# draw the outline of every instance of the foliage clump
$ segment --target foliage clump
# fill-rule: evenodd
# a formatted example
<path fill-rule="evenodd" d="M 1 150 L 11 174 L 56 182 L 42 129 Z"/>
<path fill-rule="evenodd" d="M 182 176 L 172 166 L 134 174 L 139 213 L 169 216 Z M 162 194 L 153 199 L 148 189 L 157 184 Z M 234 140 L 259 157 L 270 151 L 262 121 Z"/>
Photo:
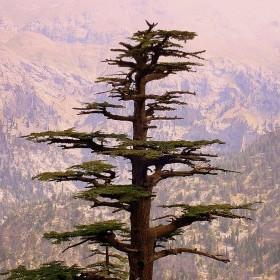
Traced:
<path fill-rule="evenodd" d="M 20 266 L 7 272 L 1 274 L 7 276 L 6 280 L 77 280 L 83 269 L 75 265 L 71 266 L 67 266 L 62 263 L 63 262 L 55 261 L 53 262 L 44 264 L 40 267 L 36 269 L 28 269 L 24 266 Z"/>
<path fill-rule="evenodd" d="M 109 185 L 105 187 L 93 188 L 89 190 L 80 192 L 80 193 L 75 196 L 76 198 L 80 198 L 91 201 L 96 198 L 100 196 L 101 197 L 120 200 L 119 201 L 119 202 L 124 203 L 130 203 L 134 201 L 137 201 L 138 199 L 152 196 L 153 195 L 142 187 L 138 187 L 133 185 Z"/>
<path fill-rule="evenodd" d="M 116 220 L 108 220 L 110 221 L 98 222 L 93 224 L 85 225 L 79 225 L 75 226 L 75 230 L 73 231 L 64 232 L 58 233 L 54 231 L 49 232 L 44 234 L 44 238 L 53 240 L 54 245 L 55 244 L 60 244 L 60 243 L 65 241 L 69 241 L 74 238 L 79 237 L 83 239 L 89 239 L 86 241 L 99 241 L 104 240 L 105 236 L 110 233 L 114 231 L 118 231 L 125 232 L 124 223 L 121 223 Z"/>
<path fill-rule="evenodd" d="M 239 215 L 232 212 L 232 210 L 241 210 L 239 209 L 248 210 L 255 210 L 251 207 L 257 203 L 257 202 L 253 203 L 250 203 L 237 205 L 225 204 L 212 204 L 206 205 L 202 204 L 198 205 L 178 204 L 170 205 L 164 205 L 161 207 L 166 208 L 181 208 L 182 212 L 182 217 L 200 220 L 201 219 L 205 219 L 210 220 L 214 219 L 219 216 L 227 218 L 238 218 L 238 219 L 242 218 L 249 219 L 249 218 L 243 215 Z"/>

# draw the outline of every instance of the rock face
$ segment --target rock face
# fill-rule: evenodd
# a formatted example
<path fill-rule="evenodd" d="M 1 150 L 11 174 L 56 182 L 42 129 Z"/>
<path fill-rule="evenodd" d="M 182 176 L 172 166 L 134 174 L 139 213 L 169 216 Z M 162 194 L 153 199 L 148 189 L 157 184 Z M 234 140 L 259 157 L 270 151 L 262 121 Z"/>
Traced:
<path fill-rule="evenodd" d="M 171 204 L 175 202 L 201 203 L 206 202 L 218 203 L 225 201 L 235 204 L 251 201 L 262 201 L 261 205 L 256 204 L 256 212 L 246 213 L 253 221 L 233 221 L 222 220 L 207 224 L 199 224 L 189 227 L 178 241 L 181 246 L 203 248 L 209 251 L 220 252 L 229 256 L 232 261 L 227 265 L 222 265 L 215 262 L 191 257 L 192 256 L 175 257 L 159 262 L 159 271 L 154 271 L 160 280 L 160 268 L 166 268 L 166 279 L 171 279 L 172 271 L 177 271 L 176 279 L 247 279 L 255 277 L 261 277 L 269 279 L 279 279 L 279 241 L 276 237 L 279 233 L 280 220 L 277 214 L 277 202 L 279 198 L 279 174 L 280 162 L 277 156 L 279 150 L 280 130 L 260 137 L 243 151 L 227 158 L 220 164 L 232 170 L 240 170 L 242 174 L 230 174 L 219 176 L 192 178 L 186 181 L 180 180 L 173 182 L 172 187 L 160 186 L 161 194 L 156 202 L 167 201 Z M 186 267 L 185 262 L 190 264 Z"/>
<path fill-rule="evenodd" d="M 241 170 L 243 174 L 226 175 L 206 178 L 202 177 L 191 178 L 187 180 L 171 180 L 160 185 L 157 189 L 158 196 L 154 203 L 159 206 L 163 201 L 167 204 L 178 203 L 215 203 L 220 202 L 243 203 L 247 201 L 263 201 L 263 203 L 256 206 L 257 212 L 245 214 L 251 217 L 252 221 L 233 221 L 222 220 L 211 223 L 193 225 L 186 230 L 185 234 L 170 243 L 171 247 L 177 245 L 198 248 L 227 255 L 232 259 L 231 264 L 221 265 L 213 261 L 187 255 L 169 257 L 158 262 L 154 271 L 155 279 L 234 279 L 234 277 L 265 277 L 269 279 L 277 279 L 279 275 L 279 240 L 278 240 L 280 221 L 277 215 L 277 206 L 279 199 L 279 172 L 280 164 L 278 156 L 280 135 L 279 131 L 261 137 L 242 152 L 226 159 L 220 164 L 228 168 Z M 2 225 L 0 239 L 0 257 L 3 261 L 4 267 L 9 268 L 21 264 L 36 266 L 41 263 L 53 260 L 62 259 L 71 264 L 80 262 L 83 266 L 93 260 L 87 257 L 91 252 L 85 247 L 69 251 L 61 256 L 61 252 L 64 246 L 52 245 L 42 238 L 43 232 L 53 230 L 67 230 L 78 224 L 96 221 L 111 214 L 106 211 L 94 212 L 85 205 L 81 205 L 79 201 L 74 201 L 68 195 L 61 193 L 60 195 L 43 201 L 22 206 L 20 211 L 10 208 L 10 212 Z M 156 206 L 153 212 L 155 217 L 164 215 Z"/>
<path fill-rule="evenodd" d="M 34 131 L 71 128 L 75 126 L 80 129 L 114 131 L 116 123 L 107 121 L 99 117 L 80 118 L 72 109 L 84 102 L 100 99 L 94 93 L 103 87 L 94 83 L 96 77 L 113 72 L 101 60 L 112 56 L 109 50 L 135 30 L 143 27 L 143 20 L 139 15 L 151 15 L 165 27 L 184 28 L 186 22 L 183 6 L 176 7 L 167 1 L 165 9 L 148 1 L 105 1 L 94 1 L 60 0 L 26 0 L 24 7 L 19 0 L 0 0 L 0 148 L 0 252 L 1 267 L 8 268 L 21 263 L 34 264 L 55 258 L 59 251 L 50 248 L 45 241 L 41 247 L 41 233 L 51 227 L 64 228 L 60 220 L 69 221 L 68 227 L 82 219 L 96 219 L 91 213 L 85 218 L 78 202 L 71 207 L 69 196 L 78 187 L 70 184 L 57 186 L 32 181 L 31 177 L 44 170 L 61 169 L 90 156 L 85 153 L 68 153 L 59 151 L 55 148 L 31 144 L 18 137 Z M 245 17 L 236 18 L 236 24 L 229 21 L 226 26 L 221 8 L 205 7 L 208 16 L 215 19 L 214 23 L 200 21 L 200 1 L 188 1 L 192 12 L 189 21 L 191 29 L 197 30 L 203 39 L 194 44 L 195 49 L 209 46 L 209 53 L 206 57 L 205 66 L 198 69 L 197 73 L 177 75 L 160 83 L 153 83 L 149 90 L 163 92 L 167 89 L 178 89 L 197 91 L 197 96 L 187 96 L 185 100 L 189 105 L 178 110 L 178 115 L 185 117 L 182 121 L 159 123 L 159 129 L 152 132 L 151 137 L 163 139 L 182 139 L 219 138 L 228 142 L 222 149 L 223 154 L 242 151 L 241 157 L 248 156 L 252 143 L 262 135 L 280 126 L 280 86 L 278 77 L 279 67 L 277 60 L 280 48 L 277 9 L 270 16 L 264 15 L 258 25 L 252 26 L 248 38 L 241 31 L 246 22 Z M 243 258 L 235 252 L 235 239 L 242 240 L 243 246 L 252 237 L 257 243 L 258 249 L 251 243 L 249 258 L 257 251 L 261 255 L 256 266 L 248 262 L 253 275 L 266 275 L 267 270 L 275 276 L 278 270 L 275 251 L 268 252 L 276 240 L 276 225 L 272 218 L 273 211 L 263 207 L 257 216 L 257 226 L 246 229 L 241 237 L 226 230 L 223 236 L 230 254 L 237 254 L 236 264 Z M 255 186 L 261 196 L 265 197 L 272 208 L 277 206 L 274 190 L 278 184 L 256 179 L 259 161 L 264 168 L 270 159 L 255 151 L 249 155 L 257 165 L 249 166 L 245 177 L 234 183 L 232 178 L 221 181 L 224 190 L 219 194 L 201 189 L 201 194 L 196 194 L 194 189 L 181 193 L 196 201 L 216 199 L 228 201 L 255 197 Z M 222 271 L 220 267 L 215 267 L 215 272 L 211 270 L 212 263 L 205 266 L 200 266 L 200 271 L 204 271 L 206 279 L 215 279 L 216 272 Z M 193 259 L 188 259 L 194 274 L 193 278 L 183 278 L 179 274 L 178 279 L 204 279 L 197 269 Z M 279 163 L 275 157 L 266 172 L 278 173 Z M 77 262 L 85 252 L 79 251 L 70 257 Z M 236 47 L 236 41 L 243 42 L 248 57 L 243 59 L 245 49 Z M 225 40 L 235 49 L 232 53 L 227 51 L 223 44 Z M 111 10 L 117 11 L 108 20 L 104 21 L 104 15 Z M 260 268 L 261 258 L 271 260 L 265 263 L 269 269 Z M 124 125 L 119 128 L 121 132 L 129 132 L 131 127 Z M 181 26 L 175 26 L 172 20 L 175 14 Z M 233 275 L 239 269 L 234 264 L 229 272 Z M 211 183 L 198 180 L 193 186 Z M 225 188 L 224 184 L 234 185 L 234 191 Z M 253 12 L 261 11 L 265 8 L 259 4 Z M 195 237 L 196 241 L 206 238 L 202 230 L 201 237 Z M 262 43 L 257 39 L 266 30 Z M 273 231 L 262 232 L 268 225 Z M 271 0 L 271 11 L 277 1 Z M 278 139 L 280 135 L 272 135 L 270 139 Z M 179 272 L 182 268 L 181 263 L 176 263 Z M 119 11 L 126 11 L 120 20 Z M 33 256 L 35 243 L 38 254 Z M 271 145 L 264 141 L 262 148 Z M 160 199 L 168 199 L 159 193 Z M 245 4 L 244 11 L 250 7 Z M 217 226 L 231 228 L 222 224 Z M 170 272 L 166 271 L 166 280 Z M 217 52 L 217 45 L 222 47 Z M 242 162 L 246 167 L 249 162 Z M 32 223 L 40 216 L 38 222 Z M 97 215 L 108 215 L 101 212 Z M 232 239 L 228 242 L 229 234 Z M 267 210 L 270 214 L 266 217 Z"/>

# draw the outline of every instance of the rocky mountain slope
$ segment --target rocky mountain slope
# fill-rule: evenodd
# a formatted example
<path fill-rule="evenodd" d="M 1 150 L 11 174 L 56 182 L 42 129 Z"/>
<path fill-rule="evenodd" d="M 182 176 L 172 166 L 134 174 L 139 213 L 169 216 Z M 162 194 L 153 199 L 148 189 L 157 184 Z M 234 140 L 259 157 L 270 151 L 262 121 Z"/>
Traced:
<path fill-rule="evenodd" d="M 241 174 L 215 176 L 216 177 L 195 177 L 184 181 L 180 180 L 166 182 L 157 188 L 158 196 L 154 203 L 156 205 L 164 201 L 168 204 L 175 202 L 202 203 L 211 203 L 224 202 L 239 203 L 251 201 L 262 201 L 261 205 L 256 203 L 256 212 L 246 213 L 253 221 L 227 221 L 215 222 L 191 226 L 186 231 L 185 235 L 170 244 L 191 246 L 222 253 L 228 255 L 232 260 L 230 264 L 219 264 L 213 261 L 187 255 L 178 257 L 174 256 L 159 262 L 155 269 L 156 279 L 210 279 L 252 279 L 252 277 L 264 277 L 264 279 L 277 279 L 279 275 L 279 242 L 278 238 L 280 225 L 278 204 L 279 198 L 279 173 L 280 163 L 278 159 L 280 134 L 279 131 L 261 137 L 243 152 L 236 154 L 229 159 L 223 161 L 220 165 L 233 169 L 242 170 Z M 21 264 L 33 265 L 59 258 L 65 260 L 69 263 L 80 263 L 85 264 L 92 260 L 87 258 L 90 253 L 86 247 L 61 254 L 62 246 L 52 245 L 41 238 L 44 231 L 70 229 L 74 224 L 96 220 L 111 215 L 106 210 L 96 213 L 78 202 L 62 194 L 56 199 L 47 199 L 43 202 L 23 206 L 20 211 L 13 211 L 7 218 L 1 228 L 0 238 L 2 267 L 8 268 Z M 153 216 L 164 215 L 159 212 L 159 208 L 155 207 Z"/>
<path fill-rule="evenodd" d="M 152 84 L 150 90 L 163 92 L 167 89 L 188 89 L 197 92 L 197 96 L 187 97 L 188 106 L 178 110 L 178 115 L 185 117 L 182 121 L 171 121 L 159 125 L 159 129 L 152 132 L 151 136 L 160 139 L 179 139 L 220 138 L 228 142 L 220 152 L 224 155 L 245 150 L 240 159 L 234 159 L 230 164 L 237 161 L 248 169 L 240 178 L 223 178 L 219 181 L 208 181 L 204 184 L 221 184 L 224 189 L 217 191 L 206 191 L 201 187 L 201 195 L 192 190 L 181 194 L 197 201 L 208 199 L 218 199 L 237 202 L 247 197 L 265 199 L 270 202 L 262 207 L 257 220 L 258 224 L 249 229 L 244 225 L 238 225 L 244 233 L 241 237 L 227 231 L 228 224 L 221 224 L 225 231 L 222 237 L 227 244 L 227 252 L 244 261 L 239 273 L 245 273 L 247 265 L 251 270 L 248 275 L 266 275 L 267 270 L 276 275 L 275 227 L 273 207 L 277 205 L 275 192 L 266 186 L 277 186 L 274 175 L 279 164 L 276 158 L 271 159 L 266 156 L 267 151 L 260 155 L 257 150 L 250 152 L 252 142 L 268 131 L 274 131 L 280 124 L 280 85 L 279 81 L 280 31 L 278 1 L 270 0 L 264 3 L 249 0 L 239 9 L 241 0 L 230 4 L 220 0 L 215 0 L 215 4 L 198 0 L 185 2 L 164 0 L 156 1 L 110 1 L 46 0 L 9 1 L 0 0 L 0 180 L 0 253 L 1 267 L 11 267 L 20 263 L 35 264 L 58 254 L 59 250 L 50 248 L 46 242 L 41 246 L 41 234 L 49 225 L 62 228 L 61 218 L 72 223 L 82 219 L 93 219 L 92 215 L 84 217 L 77 208 L 81 207 L 76 201 L 73 206 L 68 200 L 69 194 L 77 188 L 69 183 L 58 187 L 51 184 L 42 185 L 30 179 L 40 171 L 60 169 L 89 157 L 89 154 L 58 152 L 57 148 L 31 144 L 18 137 L 30 132 L 75 127 L 81 129 L 115 131 L 116 123 L 97 117 L 80 118 L 71 108 L 76 107 L 82 102 L 92 101 L 101 98 L 93 93 L 102 89 L 93 82 L 98 76 L 109 74 L 112 70 L 100 61 L 113 55 L 108 51 L 134 31 L 144 27 L 144 17 L 159 22 L 161 28 L 176 28 L 194 30 L 200 35 L 189 47 L 195 49 L 207 49 L 204 62 L 205 66 L 198 69 L 197 73 L 178 75 L 159 83 Z M 226 277 L 234 275 L 240 262 L 236 260 L 227 273 L 223 267 L 211 265 L 212 270 L 198 262 L 200 275 L 194 265 L 197 261 L 188 257 L 187 262 L 198 279 L 211 279 L 217 273 Z M 250 259 L 257 252 L 262 255 L 257 261 L 257 265 L 242 259 L 242 253 L 238 254 L 247 243 L 252 245 L 246 258 Z M 273 141 L 279 137 L 274 135 L 270 144 L 264 141 L 263 146 L 279 147 Z M 129 132 L 131 127 L 118 125 L 119 132 Z M 34 255 L 34 241 L 43 254 Z M 170 262 L 180 270 L 185 266 L 180 263 Z M 265 231 L 270 240 L 260 236 L 259 231 Z M 203 229 L 201 236 L 192 238 L 197 241 L 205 238 Z M 202 185 L 202 180 L 193 181 L 195 187 Z M 236 239 L 241 240 L 242 247 L 236 247 Z M 76 259 L 84 252 L 80 251 L 72 258 Z M 252 161 L 245 161 L 244 157 L 252 157 Z M 261 261 L 270 268 L 261 267 Z M 35 228 L 27 237 L 30 227 Z M 213 225 L 213 236 L 217 233 Z M 41 215 L 39 222 L 33 222 Z M 160 195 L 161 200 L 168 199 Z M 230 191 L 225 185 L 230 184 Z"/>
<path fill-rule="evenodd" d="M 227 265 L 188 256 L 180 257 L 173 257 L 159 264 L 160 268 L 170 266 L 170 273 L 166 272 L 166 279 L 172 279 L 172 270 L 179 271 L 176 279 L 242 279 L 259 279 L 278 279 L 280 274 L 279 265 L 279 228 L 280 224 L 278 203 L 279 199 L 279 187 L 280 162 L 278 157 L 279 151 L 280 130 L 273 133 L 269 133 L 261 137 L 242 152 L 230 156 L 218 164 L 233 170 L 239 170 L 241 174 L 228 174 L 220 176 L 215 176 L 196 178 L 167 183 L 160 187 L 160 195 L 157 202 L 166 201 L 180 203 L 219 203 L 223 202 L 240 203 L 263 201 L 255 205 L 256 211 L 244 213 L 253 221 L 231 221 L 223 220 L 218 223 L 191 226 L 179 240 L 179 244 L 201 248 L 225 254 L 231 258 L 231 262 Z M 190 263 L 190 267 L 184 266 L 185 262 Z"/>
<path fill-rule="evenodd" d="M 2 100 L 0 104 L 1 126 L 1 146 L 2 152 L 1 156 L 2 174 L 0 188 L 2 193 L 7 194 L 1 196 L 3 201 L 15 202 L 19 196 L 30 199 L 30 195 L 33 191 L 22 185 L 35 185 L 29 179 L 39 171 L 57 168 L 76 162 L 80 158 L 79 154 L 69 156 L 65 153 L 57 153 L 54 147 L 45 148 L 33 145 L 18 137 L 33 131 L 37 131 L 75 127 L 82 129 L 95 130 L 114 131 L 115 124 L 99 117 L 78 117 L 72 108 L 79 106 L 83 102 L 96 99 L 94 92 L 99 90 L 92 80 L 85 79 L 78 75 L 60 71 L 55 68 L 40 64 L 36 64 L 20 57 L 14 57 L 5 49 L 0 54 L 2 58 L 0 68 L 1 77 L 0 84 L 0 89 Z M 280 122 L 280 89 L 274 77 L 255 70 L 247 66 L 238 66 L 226 60 L 218 60 L 214 62 L 206 62 L 207 65 L 194 74 L 188 75 L 179 75 L 163 82 L 153 84 L 151 90 L 162 92 L 168 89 L 188 89 L 197 91 L 197 96 L 187 97 L 188 106 L 180 108 L 177 114 L 186 118 L 181 121 L 169 121 L 159 124 L 159 129 L 152 131 L 152 137 L 162 139 L 181 139 L 220 138 L 228 143 L 223 148 L 223 153 L 241 150 L 259 135 L 278 127 Z M 130 126 L 118 126 L 120 132 L 130 132 Z M 41 192 L 40 187 L 36 185 L 33 193 Z M 13 174 L 10 178 L 7 174 Z"/>

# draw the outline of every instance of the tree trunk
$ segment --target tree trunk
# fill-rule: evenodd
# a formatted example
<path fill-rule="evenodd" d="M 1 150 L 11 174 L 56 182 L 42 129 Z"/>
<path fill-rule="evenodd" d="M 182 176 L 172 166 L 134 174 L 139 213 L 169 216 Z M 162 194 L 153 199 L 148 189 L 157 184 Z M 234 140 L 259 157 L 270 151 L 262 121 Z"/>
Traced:
<path fill-rule="evenodd" d="M 131 245 L 138 250 L 138 253 L 129 253 L 130 280 L 151 280 L 153 276 L 153 264 L 150 260 L 154 252 L 154 240 L 149 235 L 149 227 L 151 204 L 151 198 L 145 198 L 131 204 L 131 214 L 130 218 L 131 224 Z M 133 123 L 133 140 L 141 140 L 145 141 L 147 138 L 147 133 L 145 109 L 145 100 L 139 100 L 134 103 L 134 115 L 135 119 Z M 132 184 L 148 188 L 146 185 L 147 169 L 145 165 L 145 160 L 141 159 L 132 159 Z M 139 88 L 139 93 L 142 94 L 145 92 L 145 88 Z"/>
<path fill-rule="evenodd" d="M 131 219 L 131 234 L 132 238 L 131 240 L 132 246 L 139 251 L 136 253 L 132 253 L 129 255 L 130 275 L 130 280 L 151 280 L 153 275 L 153 264 L 150 260 L 153 254 L 154 250 L 154 244 L 153 240 L 149 236 L 149 226 L 150 212 L 151 200 L 147 199 L 136 203 L 132 206 Z"/>

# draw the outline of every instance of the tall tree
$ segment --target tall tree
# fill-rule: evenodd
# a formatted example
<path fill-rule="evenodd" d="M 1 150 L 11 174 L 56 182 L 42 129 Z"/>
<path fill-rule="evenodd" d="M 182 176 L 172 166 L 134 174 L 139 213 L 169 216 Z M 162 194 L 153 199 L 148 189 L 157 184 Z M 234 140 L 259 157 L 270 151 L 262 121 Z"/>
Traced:
<path fill-rule="evenodd" d="M 99 132 L 79 132 L 73 129 L 61 131 L 49 131 L 29 134 L 26 139 L 36 142 L 46 142 L 50 144 L 58 144 L 64 149 L 88 148 L 93 154 L 124 158 L 131 162 L 131 181 L 126 184 L 115 184 L 117 174 L 114 166 L 102 160 L 93 160 L 72 166 L 65 171 L 41 173 L 35 177 L 42 181 L 77 181 L 85 183 L 85 189 L 74 196 L 92 202 L 92 208 L 101 207 L 109 207 L 115 211 L 126 211 L 129 215 L 130 223 L 126 224 L 124 221 L 112 220 L 101 221 L 86 225 L 80 225 L 70 232 L 48 232 L 44 236 L 55 243 L 78 240 L 65 249 L 70 249 L 84 243 L 96 243 L 107 250 L 107 254 L 99 250 L 95 251 L 107 256 L 105 266 L 109 264 L 108 247 L 118 251 L 129 258 L 129 280 L 147 280 L 153 278 L 153 265 L 156 261 L 169 255 L 188 253 L 203 256 L 227 263 L 229 259 L 219 254 L 200 251 L 195 248 L 167 248 L 164 243 L 180 234 L 184 228 L 196 222 L 211 221 L 219 217 L 235 219 L 246 218 L 232 210 L 241 209 L 251 209 L 252 204 L 240 205 L 218 204 L 189 205 L 185 204 L 162 205 L 165 209 L 178 208 L 182 214 L 160 217 L 151 226 L 151 206 L 155 195 L 154 188 L 159 182 L 169 178 L 199 175 L 216 175 L 220 172 L 229 172 L 223 168 L 211 165 L 209 159 L 217 156 L 202 149 L 214 144 L 225 144 L 219 140 L 201 140 L 197 141 L 177 140 L 164 141 L 154 140 L 147 136 L 148 130 L 157 128 L 154 121 L 177 120 L 178 116 L 165 116 L 162 112 L 175 110 L 180 105 L 186 104 L 182 101 L 182 95 L 194 95 L 195 92 L 176 90 L 159 93 L 147 91 L 147 86 L 150 82 L 163 79 L 179 72 L 193 72 L 196 67 L 200 66 L 201 56 L 204 51 L 185 51 L 182 44 L 194 39 L 197 34 L 193 32 L 155 29 L 157 24 L 147 22 L 147 29 L 134 33 L 129 42 L 120 42 L 120 48 L 111 50 L 118 53 L 116 58 L 104 60 L 109 64 L 124 70 L 112 75 L 98 78 L 98 82 L 106 83 L 110 87 L 103 93 L 108 95 L 105 102 L 86 103 L 80 108 L 76 108 L 81 115 L 100 114 L 111 120 L 130 123 L 132 127 L 132 137 L 123 134 Z M 126 106 L 129 102 L 133 104 L 131 115 L 124 114 Z M 84 279 L 97 279 L 89 273 Z M 117 279 L 108 272 L 107 279 Z"/>

